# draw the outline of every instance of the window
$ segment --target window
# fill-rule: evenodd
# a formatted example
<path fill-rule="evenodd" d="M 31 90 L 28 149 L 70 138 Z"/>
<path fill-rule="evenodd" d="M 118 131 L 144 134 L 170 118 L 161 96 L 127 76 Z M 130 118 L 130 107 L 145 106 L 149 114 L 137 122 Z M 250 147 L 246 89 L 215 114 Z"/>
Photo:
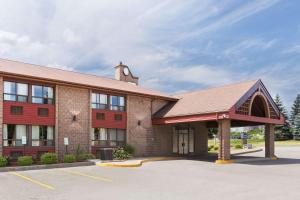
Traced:
<path fill-rule="evenodd" d="M 117 141 L 116 143 L 117 139 L 117 129 L 108 129 L 110 142 L 110 144 L 109 142 L 110 146 L 117 146 Z"/>
<path fill-rule="evenodd" d="M 120 114 L 116 114 L 114 115 L 115 121 L 122 121 L 122 115 Z"/>
<path fill-rule="evenodd" d="M 92 146 L 107 146 L 107 139 L 108 141 L 107 133 L 107 129 L 103 128 L 94 128 L 92 129 L 91 138 L 92 142 Z"/>
<path fill-rule="evenodd" d="M 105 94 L 92 93 L 92 108 L 97 109 L 107 109 L 107 95 Z"/>
<path fill-rule="evenodd" d="M 93 128 L 91 134 L 92 146 L 109 146 L 113 147 L 120 146 L 124 146 L 125 144 L 125 130 L 123 129 L 115 129 L 97 128 Z"/>
<path fill-rule="evenodd" d="M 54 134 L 53 127 L 51 126 L 32 126 L 32 146 L 54 146 Z"/>
<path fill-rule="evenodd" d="M 96 113 L 96 119 L 99 120 L 105 120 L 105 113 Z"/>
<path fill-rule="evenodd" d="M 48 117 L 49 115 L 49 109 L 47 108 L 38 108 L 38 116 L 44 117 Z"/>
<path fill-rule="evenodd" d="M 23 107 L 21 106 L 11 106 L 10 109 L 11 114 L 14 115 L 22 115 L 23 113 Z"/>
<path fill-rule="evenodd" d="M 28 86 L 27 84 L 19 83 L 4 81 L 4 100 L 6 101 L 10 101 L 27 102 L 28 100 Z"/>
<path fill-rule="evenodd" d="M 110 109 L 116 111 L 125 111 L 125 98 L 120 96 L 110 96 Z"/>
<path fill-rule="evenodd" d="M 53 89 L 52 87 L 40 86 L 36 85 L 32 85 L 32 103 L 43 104 L 53 104 L 53 100 L 54 96 L 53 93 Z"/>
<path fill-rule="evenodd" d="M 26 137 L 27 140 L 27 127 L 24 125 L 18 125 L 8 124 L 4 124 L 3 127 L 3 146 L 23 146 L 22 143 L 22 138 L 25 137 Z"/>

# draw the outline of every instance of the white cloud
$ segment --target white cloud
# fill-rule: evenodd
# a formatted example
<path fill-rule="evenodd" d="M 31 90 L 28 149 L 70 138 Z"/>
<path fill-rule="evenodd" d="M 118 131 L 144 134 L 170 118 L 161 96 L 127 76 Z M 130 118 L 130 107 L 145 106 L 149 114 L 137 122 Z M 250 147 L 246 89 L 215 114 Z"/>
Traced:
<path fill-rule="evenodd" d="M 141 76 L 142 85 L 152 88 L 159 89 L 165 88 L 164 81 L 168 80 L 173 85 L 179 82 L 184 82 L 197 85 L 214 86 L 245 79 L 254 78 L 246 73 L 241 74 L 237 71 L 228 68 L 231 63 L 225 65 L 209 64 L 202 60 L 190 61 L 187 55 L 195 49 L 194 55 L 198 55 L 215 44 L 208 42 L 205 47 L 200 46 L 183 49 L 180 44 L 193 40 L 205 40 L 204 35 L 209 36 L 210 34 L 237 23 L 246 18 L 275 5 L 279 1 L 263 0 L 249 1 L 244 4 L 233 0 L 217 1 L 205 0 L 200 2 L 196 0 L 187 1 L 177 0 L 133 0 L 129 1 L 117 0 L 90 0 L 86 1 L 70 0 L 24 1 L 12 0 L 8 1 L 0 0 L 0 57 L 20 60 L 63 69 L 82 71 L 104 75 L 113 75 L 113 67 L 120 61 L 132 67 L 132 71 L 137 75 Z M 243 41 L 236 46 L 227 49 L 227 53 L 234 54 L 253 47 L 267 50 L 276 44 L 276 40 L 251 39 Z M 221 52 L 214 52 L 216 60 Z"/>
<path fill-rule="evenodd" d="M 224 50 L 224 54 L 228 56 L 241 54 L 245 51 L 250 49 L 251 50 L 256 50 L 254 51 L 261 50 L 266 50 L 272 47 L 277 41 L 276 39 L 268 40 L 269 41 L 259 38 L 251 38 L 242 41 L 236 45 Z"/>

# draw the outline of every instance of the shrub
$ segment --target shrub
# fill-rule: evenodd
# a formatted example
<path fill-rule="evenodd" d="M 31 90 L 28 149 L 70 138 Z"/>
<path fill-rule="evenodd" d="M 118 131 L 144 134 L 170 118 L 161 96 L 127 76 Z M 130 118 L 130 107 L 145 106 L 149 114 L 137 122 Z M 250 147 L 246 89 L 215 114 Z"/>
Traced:
<path fill-rule="evenodd" d="M 85 160 L 84 155 L 85 154 L 84 151 L 80 146 L 80 145 L 79 143 L 76 147 L 75 151 L 75 155 L 74 153 L 76 161 L 84 161 Z"/>
<path fill-rule="evenodd" d="M 17 165 L 20 166 L 28 166 L 33 164 L 33 160 L 31 156 L 20 156 L 19 158 L 18 156 Z"/>
<path fill-rule="evenodd" d="M 88 153 L 84 153 L 82 156 L 83 159 L 86 160 L 95 159 L 96 158 L 95 155 Z"/>
<path fill-rule="evenodd" d="M 124 148 L 125 151 L 131 155 L 133 155 L 135 151 L 134 147 L 130 145 L 126 145 Z"/>
<path fill-rule="evenodd" d="M 217 151 L 219 148 L 218 146 L 214 146 L 213 150 Z"/>
<path fill-rule="evenodd" d="M 74 155 L 68 154 L 70 155 L 65 155 L 64 158 L 64 163 L 72 163 L 76 161 L 76 159 Z"/>
<path fill-rule="evenodd" d="M 5 167 L 8 163 L 8 161 L 6 157 L 0 156 L 0 167 Z"/>
<path fill-rule="evenodd" d="M 42 155 L 41 158 L 41 162 L 44 164 L 54 164 L 58 162 L 58 158 L 56 154 L 54 153 L 46 153 Z"/>
<path fill-rule="evenodd" d="M 209 145 L 208 147 L 208 151 L 211 151 L 214 147 L 214 145 Z"/>
<path fill-rule="evenodd" d="M 129 153 L 122 148 L 118 148 L 114 150 L 113 151 L 113 158 L 116 159 L 121 160 L 128 159 L 130 155 Z"/>
<path fill-rule="evenodd" d="M 242 149 L 243 148 L 241 144 L 236 144 L 235 147 L 235 149 Z"/>

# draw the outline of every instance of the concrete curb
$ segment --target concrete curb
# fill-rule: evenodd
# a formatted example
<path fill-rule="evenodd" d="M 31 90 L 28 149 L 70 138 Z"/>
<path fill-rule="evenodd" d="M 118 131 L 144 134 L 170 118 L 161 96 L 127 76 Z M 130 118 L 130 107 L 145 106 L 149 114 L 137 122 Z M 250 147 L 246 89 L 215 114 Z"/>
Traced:
<path fill-rule="evenodd" d="M 85 166 L 90 166 L 95 165 L 95 163 L 87 161 L 87 162 L 68 163 L 48 164 L 50 165 L 39 165 L 25 166 L 7 167 L 0 168 L 0 172 L 5 172 L 20 171 L 37 170 L 47 169 L 62 168 L 74 167 Z"/>
<path fill-rule="evenodd" d="M 256 149 L 244 151 L 235 153 L 230 154 L 232 155 L 241 155 L 245 154 L 258 152 L 263 151 L 263 148 L 258 148 L 260 149 Z"/>
<path fill-rule="evenodd" d="M 122 163 L 118 162 L 100 163 L 96 163 L 96 166 L 107 167 L 118 167 L 122 168 L 131 167 L 139 167 L 143 165 L 143 163 L 158 161 L 176 160 L 183 159 L 179 157 L 157 157 L 155 158 L 149 158 L 140 160 L 136 160 L 136 163 L 124 163 L 127 161 L 125 161 Z"/>

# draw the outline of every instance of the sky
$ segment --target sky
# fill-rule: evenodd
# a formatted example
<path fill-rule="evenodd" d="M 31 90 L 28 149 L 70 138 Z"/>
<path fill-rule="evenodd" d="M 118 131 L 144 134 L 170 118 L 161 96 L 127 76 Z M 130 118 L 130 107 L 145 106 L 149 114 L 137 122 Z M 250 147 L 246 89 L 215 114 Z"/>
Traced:
<path fill-rule="evenodd" d="M 300 1 L 296 0 L 283 1 L 277 0 L 214 0 L 84 0 L 0 0 L 0 57 L 3 58 L 109 77 L 114 77 L 114 68 L 120 61 L 129 66 L 134 75 L 140 77 L 140 86 L 162 91 L 171 94 L 217 86 L 237 82 L 258 79 L 262 79 L 272 96 L 279 94 L 289 111 L 296 96 L 300 91 Z"/>

